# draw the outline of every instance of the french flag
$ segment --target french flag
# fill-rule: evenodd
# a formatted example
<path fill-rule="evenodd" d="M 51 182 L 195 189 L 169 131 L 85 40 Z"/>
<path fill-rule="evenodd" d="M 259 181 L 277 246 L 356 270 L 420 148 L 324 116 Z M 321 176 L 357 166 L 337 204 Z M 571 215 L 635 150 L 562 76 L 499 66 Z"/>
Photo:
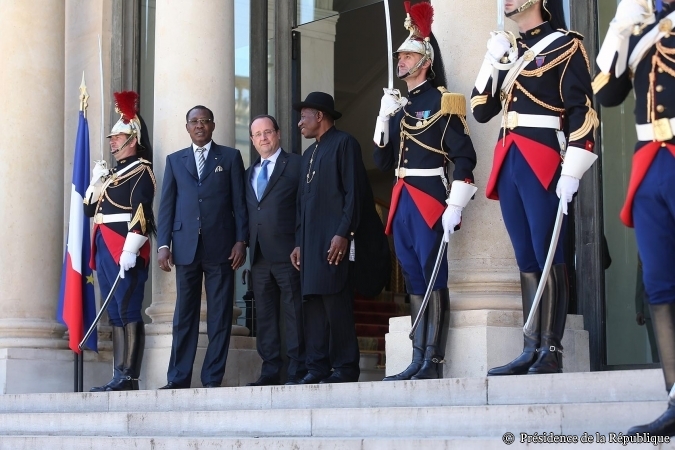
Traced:
<path fill-rule="evenodd" d="M 86 331 L 93 322 L 96 314 L 93 273 L 88 264 L 91 251 L 89 218 L 85 216 L 83 206 L 84 194 L 90 182 L 90 155 L 88 123 L 84 113 L 80 110 L 75 152 L 70 201 L 69 228 L 62 272 L 59 301 L 57 312 L 57 319 L 67 327 L 69 332 L 69 346 L 75 353 L 81 353 L 78 346 Z M 93 333 L 85 344 L 90 350 L 97 351 L 97 333 Z"/>

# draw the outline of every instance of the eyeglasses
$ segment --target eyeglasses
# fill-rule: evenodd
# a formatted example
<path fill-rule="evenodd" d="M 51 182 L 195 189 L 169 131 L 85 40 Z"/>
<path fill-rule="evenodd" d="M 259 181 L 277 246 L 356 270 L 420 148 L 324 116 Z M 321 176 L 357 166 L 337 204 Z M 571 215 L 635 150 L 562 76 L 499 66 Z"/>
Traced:
<path fill-rule="evenodd" d="M 206 118 L 202 119 L 192 119 L 187 121 L 189 125 L 194 126 L 196 126 L 198 123 L 202 125 L 207 125 L 213 122 L 213 120 L 209 118 Z"/>
<path fill-rule="evenodd" d="M 276 133 L 276 131 L 274 130 L 269 129 L 261 132 L 258 132 L 252 135 L 253 138 L 257 139 L 257 140 L 262 138 L 263 136 L 265 137 L 270 136 Z"/>

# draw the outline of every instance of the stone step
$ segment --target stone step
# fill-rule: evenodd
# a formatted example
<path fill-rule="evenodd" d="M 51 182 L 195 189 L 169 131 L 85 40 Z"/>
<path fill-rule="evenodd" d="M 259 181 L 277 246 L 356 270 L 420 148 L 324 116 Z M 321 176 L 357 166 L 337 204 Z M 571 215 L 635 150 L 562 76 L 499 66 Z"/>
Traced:
<path fill-rule="evenodd" d="M 566 450 L 572 447 L 568 444 L 522 444 L 516 442 L 507 448 L 501 438 L 473 438 L 461 437 L 457 438 L 417 439 L 375 438 L 209 438 L 198 437 L 117 437 L 99 436 L 95 437 L 45 436 L 3 436 L 0 440 L 0 450 L 109 450 L 110 448 L 144 450 L 181 450 L 188 449 L 211 450 L 233 449 L 248 450 L 406 450 L 414 449 L 473 450 L 503 450 L 507 449 L 536 448 L 535 445 L 554 450 Z M 604 444 L 584 444 L 583 448 L 596 447 L 608 450 L 625 450 L 627 447 L 619 443 L 608 443 Z M 675 448 L 675 443 L 654 446 L 650 444 L 633 444 L 627 448 L 645 448 L 666 450 Z"/>
<path fill-rule="evenodd" d="M 501 405 L 420 407 L 291 409 L 194 411 L 136 412 L 44 413 L 0 414 L 0 435 L 27 436 L 31 435 L 141 437 L 206 437 L 253 438 L 257 437 L 346 438 L 432 438 L 465 437 L 498 438 L 507 433 L 550 433 L 582 436 L 583 432 L 604 434 L 624 432 L 631 426 L 653 420 L 665 410 L 666 401 L 651 402 L 585 403 L 537 405 Z"/>
<path fill-rule="evenodd" d="M 0 395 L 0 413 L 105 412 L 217 411 L 279 409 L 363 408 L 509 405 L 533 405 L 587 403 L 634 402 L 665 401 L 666 395 L 661 369 L 595 372 L 543 375 L 529 375 L 506 377 L 444 379 L 412 381 L 347 383 L 342 384 L 219 388 L 215 389 L 151 390 L 128 392 L 88 393 L 9 394 Z"/>

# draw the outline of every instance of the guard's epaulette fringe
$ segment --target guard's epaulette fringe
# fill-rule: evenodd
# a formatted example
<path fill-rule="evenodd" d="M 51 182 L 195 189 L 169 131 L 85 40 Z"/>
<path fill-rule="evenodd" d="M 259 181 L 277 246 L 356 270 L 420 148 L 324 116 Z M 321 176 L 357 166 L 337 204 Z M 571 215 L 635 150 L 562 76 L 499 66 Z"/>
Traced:
<path fill-rule="evenodd" d="M 442 93 L 441 106 L 441 113 L 444 115 L 455 115 L 466 116 L 466 99 L 463 94 L 448 92 L 447 91 Z"/>

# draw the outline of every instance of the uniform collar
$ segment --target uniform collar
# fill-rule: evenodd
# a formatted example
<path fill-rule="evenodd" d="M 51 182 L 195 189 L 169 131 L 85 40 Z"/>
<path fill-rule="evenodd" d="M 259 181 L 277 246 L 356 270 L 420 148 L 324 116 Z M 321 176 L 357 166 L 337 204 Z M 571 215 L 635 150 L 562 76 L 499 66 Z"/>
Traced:
<path fill-rule="evenodd" d="M 134 162 L 138 160 L 139 159 L 138 155 L 132 155 L 117 162 L 115 169 L 120 170 Z"/>
<path fill-rule="evenodd" d="M 414 97 L 418 96 L 431 89 L 432 88 L 431 83 L 427 80 L 420 85 L 412 89 L 409 93 L 409 97 Z"/>
<path fill-rule="evenodd" d="M 539 40 L 543 37 L 553 32 L 554 30 L 549 21 L 547 21 L 525 32 L 520 33 L 521 38 L 524 40 Z"/>

